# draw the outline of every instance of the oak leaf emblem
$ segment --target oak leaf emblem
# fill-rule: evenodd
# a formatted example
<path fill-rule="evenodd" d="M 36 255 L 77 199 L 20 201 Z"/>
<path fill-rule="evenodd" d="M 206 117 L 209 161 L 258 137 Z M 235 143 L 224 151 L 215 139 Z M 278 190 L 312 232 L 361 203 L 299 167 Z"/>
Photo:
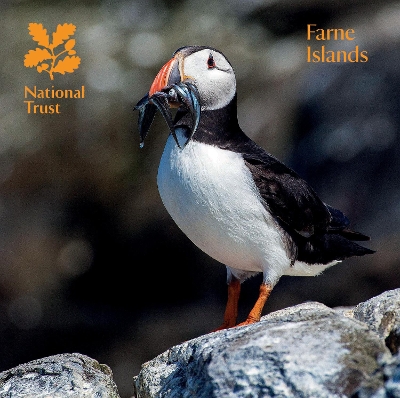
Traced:
<path fill-rule="evenodd" d="M 52 40 L 50 43 L 50 37 L 46 30 L 41 23 L 29 23 L 28 30 L 33 39 L 40 47 L 28 51 L 24 58 L 24 67 L 35 67 L 39 73 L 44 72 L 49 73 L 50 79 L 54 80 L 54 73 L 61 73 L 59 74 L 71 73 L 78 68 L 81 61 L 80 57 L 75 55 L 77 53 L 74 49 L 76 41 L 70 38 L 75 32 L 76 26 L 70 23 L 58 24 L 55 32 L 52 33 Z M 55 49 L 64 43 L 63 49 L 56 53 Z M 64 54 L 69 54 L 62 58 L 58 58 Z"/>

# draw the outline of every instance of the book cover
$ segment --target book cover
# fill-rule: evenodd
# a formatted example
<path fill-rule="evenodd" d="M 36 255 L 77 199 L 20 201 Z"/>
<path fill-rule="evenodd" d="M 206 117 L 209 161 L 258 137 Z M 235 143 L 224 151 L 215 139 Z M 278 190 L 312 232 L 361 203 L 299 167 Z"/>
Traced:
<path fill-rule="evenodd" d="M 282 277 L 263 310 L 267 313 L 306 301 L 318 301 L 330 307 L 351 306 L 399 285 L 398 254 L 399 216 L 399 108 L 400 6 L 398 2 L 336 2 L 310 1 L 240 2 L 235 0 L 175 3 L 161 0 L 103 1 L 8 1 L 1 5 L 0 123 L 0 372 L 33 359 L 66 352 L 80 352 L 110 366 L 122 397 L 132 395 L 131 377 L 139 372 L 141 364 L 174 345 L 212 330 L 221 323 L 226 297 L 226 268 L 195 247 L 172 221 L 159 196 L 156 179 L 158 165 L 169 131 L 161 114 L 157 114 L 141 150 L 137 114 L 132 108 L 148 91 L 156 75 L 175 50 L 186 45 L 207 45 L 222 51 L 232 64 L 237 78 L 238 122 L 248 136 L 307 180 L 324 202 L 342 210 L 356 229 L 372 237 L 368 245 L 376 254 L 344 261 L 314 278 Z M 261 275 L 243 283 L 239 317 L 244 319 L 257 296 Z"/>

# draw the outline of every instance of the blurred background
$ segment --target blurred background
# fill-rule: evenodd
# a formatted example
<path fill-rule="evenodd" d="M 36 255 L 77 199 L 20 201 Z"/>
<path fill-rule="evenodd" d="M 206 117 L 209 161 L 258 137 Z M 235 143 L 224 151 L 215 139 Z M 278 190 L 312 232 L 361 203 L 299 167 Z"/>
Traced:
<path fill-rule="evenodd" d="M 178 47 L 194 44 L 220 48 L 234 66 L 238 82 L 239 123 L 249 136 L 308 180 L 324 201 L 344 211 L 352 221 L 352 226 L 373 238 L 366 246 L 377 250 L 376 255 L 347 260 L 315 278 L 283 277 L 265 307 L 264 314 L 306 301 L 318 301 L 330 306 L 351 306 L 400 285 L 399 261 L 400 211 L 400 1 L 255 0 L 244 2 L 238 0 L 172 1 L 164 0 L 112 1 L 4 1 L 0 4 L 0 277 L 0 371 L 34 359 L 58 353 L 81 352 L 111 367 L 122 398 L 132 396 L 132 377 L 139 372 L 141 364 L 178 343 L 206 333 L 221 324 L 226 298 L 225 267 L 198 250 L 177 228 L 164 209 L 157 191 L 156 172 L 167 134 L 166 124 L 158 113 L 143 149 L 139 149 L 137 118 L 132 106 L 146 94 L 158 70 Z M 42 23 L 49 33 L 65 22 L 77 25 L 75 48 L 82 61 L 75 73 L 55 76 L 54 80 L 22 65 L 25 54 L 36 46 L 27 30 L 29 22 Z M 368 51 L 368 63 L 307 63 L 306 25 L 310 22 L 326 28 L 354 28 L 356 40 L 349 45 Z M 85 98 L 80 100 L 60 99 L 61 115 L 27 114 L 23 87 L 78 89 L 85 85 Z M 244 283 L 239 316 L 244 319 L 256 299 L 261 276 Z M 328 42 L 329 49 L 346 49 L 350 43 Z"/>

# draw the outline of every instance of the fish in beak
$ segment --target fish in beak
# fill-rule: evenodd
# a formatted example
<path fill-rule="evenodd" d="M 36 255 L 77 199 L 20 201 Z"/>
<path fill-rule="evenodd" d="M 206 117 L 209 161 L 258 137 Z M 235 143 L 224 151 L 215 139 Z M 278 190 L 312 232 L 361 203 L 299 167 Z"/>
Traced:
<path fill-rule="evenodd" d="M 183 69 L 183 60 L 179 52 L 161 68 L 153 82 L 148 93 L 138 102 L 134 109 L 139 111 L 139 116 L 138 123 L 140 139 L 140 147 L 143 147 L 145 139 L 155 116 L 157 110 L 160 111 L 166 122 L 173 137 L 179 148 L 183 149 L 177 140 L 171 109 L 178 107 L 184 109 L 190 113 L 192 122 L 189 137 L 184 146 L 185 146 L 197 129 L 200 119 L 200 100 L 198 91 L 195 85 L 184 76 Z"/>

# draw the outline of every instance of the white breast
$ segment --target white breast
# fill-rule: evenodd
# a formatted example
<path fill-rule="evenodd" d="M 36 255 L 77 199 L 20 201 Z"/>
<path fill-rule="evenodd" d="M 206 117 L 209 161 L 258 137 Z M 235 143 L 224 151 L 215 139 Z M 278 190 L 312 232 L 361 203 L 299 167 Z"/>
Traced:
<path fill-rule="evenodd" d="M 235 269 L 268 273 L 279 278 L 290 265 L 283 242 L 275 221 L 261 203 L 259 194 L 251 175 L 240 154 L 202 143 L 191 141 L 182 149 L 178 147 L 172 137 L 169 137 L 160 162 L 157 181 L 160 194 L 165 207 L 181 230 L 202 250 L 220 262 Z"/>

